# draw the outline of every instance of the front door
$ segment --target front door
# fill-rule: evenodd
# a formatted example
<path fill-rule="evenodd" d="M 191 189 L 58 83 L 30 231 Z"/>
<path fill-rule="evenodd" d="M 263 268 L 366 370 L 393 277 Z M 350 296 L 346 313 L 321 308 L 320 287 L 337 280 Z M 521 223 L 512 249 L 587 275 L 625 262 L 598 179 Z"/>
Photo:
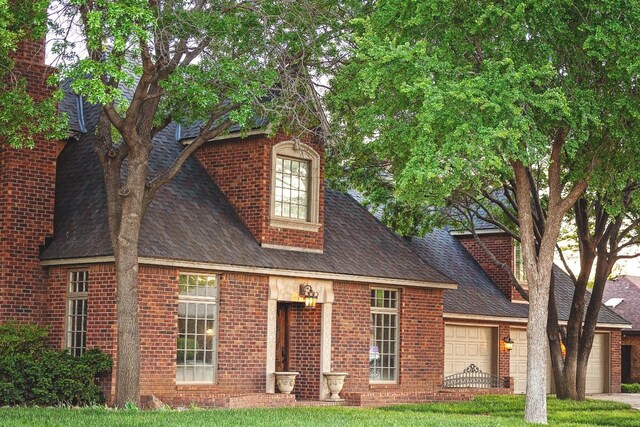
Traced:
<path fill-rule="evenodd" d="M 289 371 L 289 326 L 288 328 L 289 320 L 289 304 L 279 302 L 277 306 L 276 337 L 276 367 L 275 365 L 276 372 Z"/>

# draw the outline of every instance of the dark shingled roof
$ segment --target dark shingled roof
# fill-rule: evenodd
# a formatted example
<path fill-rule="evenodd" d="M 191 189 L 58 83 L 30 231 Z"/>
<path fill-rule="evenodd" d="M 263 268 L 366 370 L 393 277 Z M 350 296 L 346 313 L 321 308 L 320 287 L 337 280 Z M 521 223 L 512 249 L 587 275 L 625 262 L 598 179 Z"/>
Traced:
<path fill-rule="evenodd" d="M 143 220 L 139 246 L 140 256 L 185 261 L 330 273 L 442 283 L 454 283 L 422 261 L 403 240 L 385 227 L 349 195 L 327 189 L 325 193 L 325 231 L 324 250 L 323 254 L 262 248 L 241 221 L 220 190 L 196 159 L 190 158 L 177 177 L 159 190 Z M 54 234 L 54 239 L 40 257 L 45 260 L 112 255 L 112 249 L 109 240 L 103 174 L 94 150 L 95 134 L 90 131 L 74 142 L 70 142 L 58 158 Z M 150 161 L 150 175 L 169 166 L 182 147 L 175 139 L 175 125 L 170 125 L 156 137 Z M 87 129 L 95 125 L 95 109 L 88 111 Z"/>
<path fill-rule="evenodd" d="M 632 323 L 632 330 L 640 332 L 640 277 L 629 276 L 625 276 L 608 282 L 605 288 L 603 298 L 604 302 L 612 298 L 620 298 L 624 300 L 621 303 L 613 308 L 615 312 Z"/>
<path fill-rule="evenodd" d="M 528 304 L 513 303 L 500 291 L 498 287 L 459 241 L 444 230 L 437 230 L 422 238 L 413 237 L 408 240 L 418 255 L 429 264 L 458 283 L 458 288 L 454 290 L 445 290 L 444 312 L 452 314 L 465 314 L 504 317 L 524 318 L 528 316 Z M 568 275 L 559 267 L 555 265 L 556 291 L 556 298 L 560 320 L 567 320 L 569 315 L 572 296 L 573 283 Z M 599 315 L 599 322 L 603 323 L 624 324 L 628 322 L 603 305 Z"/>

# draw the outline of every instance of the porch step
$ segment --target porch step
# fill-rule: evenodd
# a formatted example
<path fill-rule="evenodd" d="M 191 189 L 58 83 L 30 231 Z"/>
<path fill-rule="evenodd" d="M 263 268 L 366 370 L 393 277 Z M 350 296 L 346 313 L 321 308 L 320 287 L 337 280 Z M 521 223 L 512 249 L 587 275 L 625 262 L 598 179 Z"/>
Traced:
<path fill-rule="evenodd" d="M 462 391 L 438 390 L 424 390 L 402 391 L 383 390 L 383 391 L 354 392 L 341 394 L 346 400 L 347 406 L 372 407 L 378 407 L 398 404 L 417 403 L 428 403 L 458 401 L 468 401 L 473 399 L 473 393 Z"/>
<path fill-rule="evenodd" d="M 215 406 L 223 408 L 252 408 L 275 407 L 290 407 L 296 405 L 295 395 L 291 394 L 259 393 L 222 397 L 215 399 Z"/>
<path fill-rule="evenodd" d="M 296 401 L 295 406 L 298 407 L 314 407 L 319 406 L 317 407 L 326 406 L 346 406 L 346 400 L 338 401 L 327 401 L 305 400 L 299 400 L 301 401 Z"/>

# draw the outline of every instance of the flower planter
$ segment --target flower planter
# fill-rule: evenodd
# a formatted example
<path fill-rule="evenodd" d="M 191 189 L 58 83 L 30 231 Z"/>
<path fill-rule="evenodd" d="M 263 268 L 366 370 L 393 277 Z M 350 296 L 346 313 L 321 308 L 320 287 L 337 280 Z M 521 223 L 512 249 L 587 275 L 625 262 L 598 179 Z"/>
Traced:
<path fill-rule="evenodd" d="M 326 380 L 328 388 L 331 393 L 330 397 L 326 400 L 337 401 L 343 400 L 339 395 L 343 387 L 345 378 L 349 374 L 342 372 L 325 372 L 323 374 Z"/>
<path fill-rule="evenodd" d="M 295 383 L 295 379 L 299 372 L 274 372 L 274 374 L 279 391 L 283 394 L 290 394 L 294 387 Z"/>

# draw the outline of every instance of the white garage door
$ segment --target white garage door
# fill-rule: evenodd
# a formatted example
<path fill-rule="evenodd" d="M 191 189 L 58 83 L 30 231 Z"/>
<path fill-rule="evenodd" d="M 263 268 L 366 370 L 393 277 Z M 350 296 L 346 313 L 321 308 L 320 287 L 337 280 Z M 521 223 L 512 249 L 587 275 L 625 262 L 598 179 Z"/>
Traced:
<path fill-rule="evenodd" d="M 600 393 L 607 392 L 608 388 L 608 353 L 609 355 L 608 334 L 600 333 L 595 335 L 592 351 L 588 364 L 587 377 L 587 393 Z M 514 347 L 510 355 L 510 369 L 511 375 L 514 379 L 514 393 L 518 394 L 522 394 L 526 392 L 526 377 L 527 347 L 526 330 L 511 328 L 511 337 L 514 342 Z M 547 362 L 548 393 L 554 393 L 554 385 L 550 359 L 548 357 Z"/>
<path fill-rule="evenodd" d="M 482 371 L 488 373 L 495 374 L 495 365 L 494 350 L 497 346 L 497 333 L 496 328 L 456 325 L 445 325 L 445 376 L 460 373 L 471 364 L 475 364 Z"/>
<path fill-rule="evenodd" d="M 527 354 L 527 344 L 526 329 L 517 329 L 511 328 L 510 338 L 514 341 L 514 346 L 510 353 L 510 374 L 514 379 L 514 393 L 519 394 L 524 394 L 526 391 L 526 386 Z"/>
<path fill-rule="evenodd" d="M 607 333 L 595 333 L 592 349 L 587 367 L 586 393 L 604 393 L 608 392 L 609 378 L 609 337 Z"/>

